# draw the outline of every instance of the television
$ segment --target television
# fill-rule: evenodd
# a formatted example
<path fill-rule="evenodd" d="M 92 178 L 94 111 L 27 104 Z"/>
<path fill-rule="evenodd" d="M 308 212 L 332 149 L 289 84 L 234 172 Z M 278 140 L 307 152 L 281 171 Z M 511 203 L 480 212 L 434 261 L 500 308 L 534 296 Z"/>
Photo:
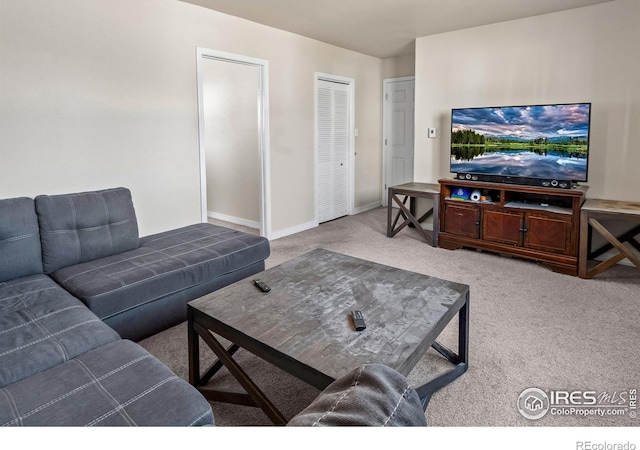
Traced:
<path fill-rule="evenodd" d="M 463 108 L 451 110 L 451 140 L 450 171 L 457 174 L 457 178 L 474 180 L 569 188 L 580 182 L 587 182 L 588 168 L 591 103 L 568 103 L 560 104 Z"/>

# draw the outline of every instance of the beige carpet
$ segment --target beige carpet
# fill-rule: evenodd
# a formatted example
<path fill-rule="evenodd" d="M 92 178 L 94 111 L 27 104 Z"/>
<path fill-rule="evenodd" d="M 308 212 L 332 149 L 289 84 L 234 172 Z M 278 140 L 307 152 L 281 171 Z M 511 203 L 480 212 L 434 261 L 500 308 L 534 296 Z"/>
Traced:
<path fill-rule="evenodd" d="M 525 388 L 535 387 L 545 390 L 591 391 L 621 394 L 640 387 L 640 361 L 638 357 L 640 338 L 640 273 L 636 268 L 619 265 L 589 280 L 555 273 L 532 262 L 470 250 L 451 251 L 433 248 L 420 240 L 415 230 L 405 229 L 393 238 L 386 238 L 386 209 L 380 208 L 365 213 L 340 219 L 311 230 L 273 241 L 267 267 L 271 267 L 315 248 L 319 247 L 388 265 L 470 285 L 470 368 L 466 374 L 434 395 L 425 414 L 431 426 L 639 426 L 640 419 L 628 416 L 606 416 L 548 415 L 534 422 L 521 416 L 516 407 L 517 398 Z M 315 389 L 241 350 L 236 357 L 257 383 L 288 418 L 306 406 L 319 393 Z M 180 376 L 187 379 L 186 324 L 182 324 L 140 342 Z M 240 406 L 212 403 L 217 425 L 269 425 L 269 421 L 259 409 Z M 409 375 L 414 384 L 445 366 L 442 358 L 430 351 Z M 443 332 L 440 341 L 451 348 L 456 349 L 457 325 L 453 322 Z M 223 371 L 213 379 L 220 385 L 233 386 L 230 375 Z M 203 360 L 208 360 L 210 354 L 203 354 Z"/>

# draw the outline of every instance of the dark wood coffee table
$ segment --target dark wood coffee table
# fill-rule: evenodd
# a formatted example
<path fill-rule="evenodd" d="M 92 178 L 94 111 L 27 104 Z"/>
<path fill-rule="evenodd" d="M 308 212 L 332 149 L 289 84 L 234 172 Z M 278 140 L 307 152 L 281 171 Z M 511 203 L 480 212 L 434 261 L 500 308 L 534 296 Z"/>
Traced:
<path fill-rule="evenodd" d="M 451 369 L 416 388 L 425 410 L 433 393 L 460 376 L 468 369 L 469 286 L 410 272 L 321 249 L 317 249 L 267 270 L 188 303 L 189 381 L 209 400 L 260 407 L 275 424 L 284 424 L 288 422 L 232 357 L 240 347 L 248 351 L 321 390 L 354 368 L 365 363 L 381 363 L 391 367 L 406 376 L 431 346 L 455 365 Z M 247 392 L 221 391 L 207 384 L 213 375 L 224 365 Z M 457 354 L 438 344 L 436 338 L 456 314 L 459 318 Z M 200 337 L 220 358 L 201 374 L 199 358 Z M 351 319 L 351 310 L 362 310 L 367 327 L 364 331 L 356 331 Z M 251 282 L 258 277 L 272 288 L 268 293 L 261 292 Z M 233 344 L 225 349 L 216 336 L 221 336 Z"/>

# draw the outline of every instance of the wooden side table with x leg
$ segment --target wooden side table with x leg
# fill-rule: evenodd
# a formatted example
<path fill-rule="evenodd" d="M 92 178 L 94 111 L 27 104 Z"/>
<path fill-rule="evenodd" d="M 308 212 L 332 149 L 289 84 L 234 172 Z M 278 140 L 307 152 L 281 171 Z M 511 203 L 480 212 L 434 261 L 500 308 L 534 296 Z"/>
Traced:
<path fill-rule="evenodd" d="M 400 185 L 389 187 L 388 189 L 387 216 L 387 236 L 391 238 L 408 225 L 414 228 L 421 234 L 424 239 L 434 247 L 438 247 L 439 221 L 439 208 L 440 184 L 410 182 Z M 433 200 L 433 207 L 418 218 L 416 211 L 416 198 L 429 198 Z M 432 215 L 433 217 L 433 231 L 430 233 L 422 228 L 421 223 Z M 392 219 L 394 206 L 399 208 L 399 209 L 394 219 Z M 398 220 L 402 216 L 404 221 L 398 226 Z M 409 208 L 405 205 L 409 199 Z M 399 198 L 405 196 L 403 200 Z"/>
<path fill-rule="evenodd" d="M 579 278 L 591 278 L 626 258 L 640 269 L 640 244 L 634 237 L 640 233 L 640 202 L 635 202 L 591 199 L 587 199 L 582 206 L 580 223 Z M 602 224 L 602 220 L 630 222 L 636 226 L 617 237 Z M 619 252 L 607 260 L 599 263 L 592 268 L 588 268 L 588 261 L 591 260 L 614 248 Z M 591 251 L 591 244 L 593 229 L 608 241 L 606 245 L 595 251 Z M 625 241 L 631 246 L 624 246 Z"/>

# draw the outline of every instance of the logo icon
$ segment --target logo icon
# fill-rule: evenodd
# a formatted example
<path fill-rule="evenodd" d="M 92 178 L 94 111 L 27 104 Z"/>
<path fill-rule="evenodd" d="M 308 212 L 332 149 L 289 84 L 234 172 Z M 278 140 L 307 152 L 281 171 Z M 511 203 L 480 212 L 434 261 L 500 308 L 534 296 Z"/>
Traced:
<path fill-rule="evenodd" d="M 540 389 L 536 388 L 528 388 L 523 391 L 518 398 L 517 407 L 522 416 L 531 420 L 537 420 L 545 416 L 549 410 L 550 402 L 548 395 Z"/>

